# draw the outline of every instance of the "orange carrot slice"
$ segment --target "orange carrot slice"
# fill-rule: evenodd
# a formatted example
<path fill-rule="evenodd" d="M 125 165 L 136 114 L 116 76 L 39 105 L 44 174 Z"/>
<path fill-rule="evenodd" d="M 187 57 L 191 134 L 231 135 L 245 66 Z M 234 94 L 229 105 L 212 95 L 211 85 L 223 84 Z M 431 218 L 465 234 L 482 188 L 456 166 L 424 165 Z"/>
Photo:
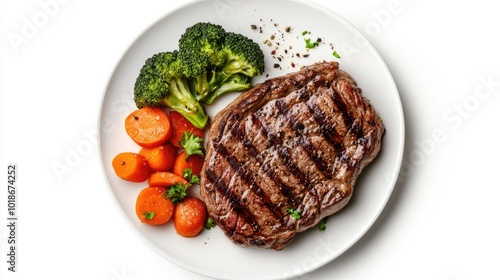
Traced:
<path fill-rule="evenodd" d="M 152 148 L 163 144 L 169 139 L 172 133 L 172 128 L 167 115 L 161 108 L 155 108 L 145 107 L 134 111 L 128 115 L 125 121 L 125 128 L 127 133 L 133 141 L 142 147 Z"/>
<path fill-rule="evenodd" d="M 139 154 L 128 152 L 117 154 L 112 161 L 112 165 L 114 169 L 117 176 L 125 180 L 133 182 L 142 182 L 148 179 L 150 174 L 151 170 L 149 166 L 145 157 Z"/>
<path fill-rule="evenodd" d="M 151 148 L 147 148 L 143 147 L 138 153 L 142 155 L 147 159 L 149 165 L 153 171 L 167 171 L 171 169 L 174 165 L 177 154 L 177 149 L 173 146 L 169 144 L 164 144 L 166 145 L 161 145 L 157 147 Z"/>
<path fill-rule="evenodd" d="M 187 196 L 180 202 L 175 206 L 173 219 L 176 232 L 182 236 L 187 237 L 195 237 L 200 233 L 204 226 L 207 219 L 207 212 L 206 207 L 204 203 L 201 199 L 195 197 Z"/>
<path fill-rule="evenodd" d="M 150 187 L 161 187 L 165 188 L 173 185 L 177 183 L 181 183 L 187 185 L 188 183 L 183 177 L 170 172 L 154 172 L 156 173 L 152 173 L 149 177 L 148 183 Z"/>
<path fill-rule="evenodd" d="M 192 174 L 199 175 L 200 175 L 203 165 L 204 161 L 204 157 L 203 157 L 199 155 L 190 155 L 186 161 L 185 157 L 186 159 L 186 152 L 184 151 L 179 154 L 176 157 L 173 169 L 173 173 L 180 176 L 183 176 L 184 172 L 184 170 L 188 168 L 192 170 Z"/>
<path fill-rule="evenodd" d="M 167 223 L 171 219 L 173 215 L 174 209 L 174 204 L 167 197 L 166 199 L 164 195 L 166 191 L 164 188 L 149 188 L 149 187 L 142 190 L 137 197 L 136 204 L 136 214 L 140 221 L 147 224 L 152 225 L 159 225 Z"/>

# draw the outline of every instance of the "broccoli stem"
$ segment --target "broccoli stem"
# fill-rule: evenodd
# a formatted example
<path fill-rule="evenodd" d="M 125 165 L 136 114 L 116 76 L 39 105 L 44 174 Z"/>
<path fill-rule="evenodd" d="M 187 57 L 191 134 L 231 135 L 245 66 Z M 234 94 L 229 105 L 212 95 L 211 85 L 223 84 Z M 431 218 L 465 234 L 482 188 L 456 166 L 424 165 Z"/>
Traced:
<path fill-rule="evenodd" d="M 177 77 L 171 80 L 169 87 L 169 94 L 164 103 L 169 107 L 178 112 L 191 122 L 195 127 L 202 129 L 204 128 L 208 120 L 208 117 L 200 103 L 190 94 L 189 88 L 185 80 Z"/>
<path fill-rule="evenodd" d="M 222 85 L 213 91 L 210 95 L 206 95 L 206 96 L 200 99 L 200 101 L 206 104 L 211 105 L 215 100 L 216 99 L 226 93 L 243 91 L 248 89 L 251 88 L 251 83 L 241 84 L 229 84 L 227 83 Z"/>
<path fill-rule="evenodd" d="M 200 101 L 208 98 L 208 97 L 216 88 L 220 86 L 218 79 L 217 81 L 218 73 L 213 69 L 209 69 L 203 73 L 194 77 L 189 80 L 189 83 L 194 94 L 196 100 Z"/>
<path fill-rule="evenodd" d="M 235 74 L 227 77 L 223 74 L 219 74 L 217 79 L 212 79 L 215 81 L 210 85 L 212 85 L 211 90 L 209 94 L 199 99 L 200 101 L 209 105 L 213 103 L 215 99 L 226 93 L 244 91 L 251 88 L 251 83 L 250 78 L 244 75 L 240 74 Z"/>
<path fill-rule="evenodd" d="M 207 80 L 206 74 L 202 74 L 195 77 L 194 84 L 194 89 L 195 95 L 198 100 L 208 94 L 210 90 L 210 86 Z"/>

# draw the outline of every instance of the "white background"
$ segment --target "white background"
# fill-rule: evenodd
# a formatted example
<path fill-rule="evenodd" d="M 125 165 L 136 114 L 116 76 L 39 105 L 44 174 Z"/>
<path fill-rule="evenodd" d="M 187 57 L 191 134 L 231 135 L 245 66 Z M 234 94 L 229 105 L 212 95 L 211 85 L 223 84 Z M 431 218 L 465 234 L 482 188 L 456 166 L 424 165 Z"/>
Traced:
<path fill-rule="evenodd" d="M 97 1 L 1 0 L 1 43 L 0 77 L 2 114 L 1 155 L 1 177 L 0 279 L 150 279 L 208 279 L 171 264 L 150 249 L 132 232 L 111 201 L 100 167 L 95 131 L 98 126 L 99 107 L 107 80 L 120 57 L 139 34 L 155 21 L 186 1 Z M 338 1 L 314 0 L 344 17 L 365 34 L 387 63 L 399 89 L 405 114 L 406 144 L 402 173 L 388 204 L 376 223 L 362 239 L 342 256 L 301 279 L 432 279 L 441 280 L 500 279 L 498 264 L 500 260 L 500 200 L 499 166 L 495 159 L 500 157 L 498 122 L 500 118 L 500 43 L 497 36 L 500 23 L 497 6 L 491 1 L 435 1 L 413 0 Z M 6 173 L 8 163 L 18 164 L 17 188 L 18 244 L 16 273 L 7 271 Z M 24 35 L 27 23 L 43 19 L 43 12 L 46 20 Z M 68 171 L 58 175 L 53 168 L 56 163 L 66 164 Z M 57 8 L 48 13 L 42 6 L 49 2 L 57 3 Z M 76 149 L 81 149 L 77 158 L 71 158 Z"/>

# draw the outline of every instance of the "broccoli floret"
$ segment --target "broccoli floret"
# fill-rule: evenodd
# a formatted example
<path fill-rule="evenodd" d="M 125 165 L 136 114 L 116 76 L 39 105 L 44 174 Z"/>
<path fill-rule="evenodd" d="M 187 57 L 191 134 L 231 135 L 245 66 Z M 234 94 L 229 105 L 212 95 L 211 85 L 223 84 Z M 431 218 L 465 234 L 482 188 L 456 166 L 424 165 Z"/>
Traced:
<path fill-rule="evenodd" d="M 264 54 L 259 45 L 249 38 L 239 33 L 226 32 L 225 38 L 222 49 L 226 57 L 225 63 L 216 69 L 210 83 L 210 94 L 199 99 L 201 101 L 205 103 L 210 104 L 218 97 L 227 92 L 241 91 L 250 88 L 250 78 L 264 73 Z"/>
<path fill-rule="evenodd" d="M 251 85 L 249 78 L 262 74 L 264 71 L 264 55 L 259 45 L 247 37 L 241 34 L 231 32 L 227 32 L 219 25 L 207 22 L 200 22 L 188 28 L 179 41 L 179 59 L 183 75 L 189 78 L 189 85 L 197 100 L 205 103 L 210 104 L 218 97 L 227 92 L 236 91 L 240 91 L 248 89 Z"/>
<path fill-rule="evenodd" d="M 262 74 L 264 71 L 264 54 L 259 45 L 247 37 L 239 33 L 227 32 L 225 38 L 223 45 L 223 50 L 226 54 L 226 60 L 220 71 L 224 75 L 228 77 L 234 74 L 239 73 L 243 74 L 249 77 L 253 77 Z"/>
<path fill-rule="evenodd" d="M 209 59 L 207 55 L 203 53 L 194 51 L 194 47 L 186 50 L 180 51 L 178 57 L 178 67 L 180 75 L 187 79 L 188 84 L 191 91 L 196 99 L 198 100 L 209 93 L 211 89 L 210 84 L 210 80 L 213 75 L 214 67 L 210 64 Z"/>
<path fill-rule="evenodd" d="M 165 105 L 178 112 L 189 120 L 195 126 L 202 129 L 208 121 L 208 117 L 203 108 L 190 92 L 187 80 L 180 74 L 180 68 L 178 58 L 178 51 L 158 53 L 147 59 L 140 71 L 135 83 L 134 90 L 134 100 L 138 108 L 146 107 L 157 107 Z"/>
<path fill-rule="evenodd" d="M 223 65 L 226 55 L 222 50 L 223 43 L 226 33 L 222 26 L 206 22 L 200 22 L 186 29 L 179 41 L 179 57 L 180 71 L 184 77 L 188 77 L 190 87 L 196 98 L 199 100 L 208 95 L 212 88 L 211 83 L 213 83 L 214 73 L 216 67 Z"/>
<path fill-rule="evenodd" d="M 200 22 L 188 27 L 179 40 L 179 53 L 187 55 L 189 54 L 197 56 L 197 60 L 200 59 L 197 63 L 207 63 L 214 66 L 221 66 L 225 61 L 225 53 L 221 50 L 225 39 L 226 33 L 222 26 L 207 22 Z"/>

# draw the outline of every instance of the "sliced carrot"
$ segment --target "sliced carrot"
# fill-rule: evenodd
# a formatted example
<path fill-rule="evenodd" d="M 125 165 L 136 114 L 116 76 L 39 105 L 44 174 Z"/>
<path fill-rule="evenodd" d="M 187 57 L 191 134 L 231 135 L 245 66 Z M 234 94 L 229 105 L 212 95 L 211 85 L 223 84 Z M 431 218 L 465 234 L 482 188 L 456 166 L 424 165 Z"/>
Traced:
<path fill-rule="evenodd" d="M 173 133 L 169 139 L 169 142 L 176 147 L 180 148 L 181 147 L 179 143 L 182 139 L 184 132 L 191 131 L 194 135 L 199 137 L 204 138 L 205 134 L 203 130 L 197 128 L 191 123 L 183 116 L 179 113 L 175 111 L 171 111 L 168 116 L 171 123 Z"/>
<path fill-rule="evenodd" d="M 145 107 L 134 111 L 129 115 L 128 115 L 125 121 L 125 128 L 127 133 L 133 141 L 142 147 L 146 147 L 150 148 L 161 145 L 167 141 L 172 134 L 172 128 L 168 117 L 162 109 L 156 108 Z"/>
<path fill-rule="evenodd" d="M 140 221 L 147 224 L 154 225 L 159 225 L 167 223 L 172 217 L 174 212 L 174 205 L 169 199 L 164 197 L 166 190 L 163 188 L 146 188 L 141 191 L 137 197 L 136 204 L 136 214 Z"/>
<path fill-rule="evenodd" d="M 124 152 L 116 155 L 112 161 L 112 165 L 114 169 L 117 176 L 125 180 L 135 182 L 142 182 L 148 179 L 150 174 L 151 170 L 149 166 L 145 157 L 139 154 L 130 152 Z"/>
<path fill-rule="evenodd" d="M 186 196 L 183 201 L 176 204 L 173 217 L 174 223 L 175 228 L 177 233 L 185 237 L 195 237 L 200 233 L 204 226 L 207 219 L 207 212 L 206 207 L 204 203 L 201 199 L 194 197 L 190 196 Z"/>
<path fill-rule="evenodd" d="M 192 174 L 199 175 L 200 175 L 203 165 L 204 161 L 204 157 L 203 157 L 199 155 L 190 155 L 186 161 L 186 152 L 184 151 L 179 154 L 176 157 L 173 169 L 173 173 L 179 175 L 179 176 L 183 176 L 184 172 L 184 170 L 188 168 L 192 170 Z"/>
<path fill-rule="evenodd" d="M 149 165 L 153 171 L 166 171 L 172 168 L 174 164 L 177 153 L 177 149 L 173 146 L 169 144 L 164 144 L 166 145 L 161 145 L 157 147 L 151 148 L 147 148 L 143 147 L 138 153 L 142 155 L 147 159 Z"/>
<path fill-rule="evenodd" d="M 177 183 L 188 184 L 188 183 L 183 177 L 170 172 L 154 172 L 156 173 L 152 173 L 149 177 L 148 183 L 150 187 L 163 187 L 163 188 L 171 186 Z"/>

